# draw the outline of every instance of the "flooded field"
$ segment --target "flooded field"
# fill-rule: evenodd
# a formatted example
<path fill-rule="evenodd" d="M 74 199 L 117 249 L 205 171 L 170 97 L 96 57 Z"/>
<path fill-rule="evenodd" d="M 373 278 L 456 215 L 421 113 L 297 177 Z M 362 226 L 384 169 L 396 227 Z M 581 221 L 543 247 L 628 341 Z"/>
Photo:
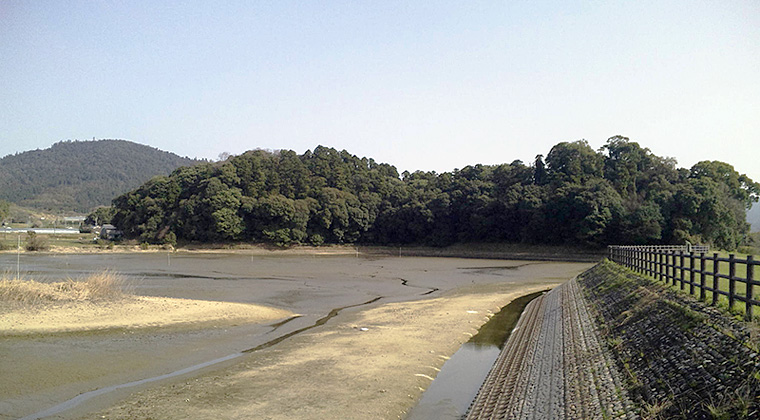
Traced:
<path fill-rule="evenodd" d="M 106 389 L 110 390 L 58 414 L 62 418 L 90 417 L 88 413 L 101 411 L 110 418 L 152 416 L 158 418 L 185 418 L 175 399 L 193 401 L 182 392 L 196 395 L 221 392 L 221 397 L 204 400 L 207 412 L 189 411 L 197 418 L 244 416 L 252 410 L 265 418 L 311 418 L 349 411 L 352 398 L 372 413 L 361 418 L 395 418 L 412 407 L 436 370 L 409 372 L 417 367 L 440 365 L 496 311 L 514 298 L 562 283 L 591 265 L 586 263 L 556 263 L 446 258 L 280 255 L 274 253 L 270 256 L 214 253 L 104 254 L 79 255 L 23 254 L 18 262 L 22 277 L 48 282 L 74 278 L 108 269 L 125 275 L 131 291 L 137 295 L 264 305 L 292 312 L 297 315 L 266 324 L 227 324 L 94 332 L 84 332 L 0 338 L 0 371 L 5 379 L 0 387 L 0 418 L 17 418 L 37 414 L 86 392 Z M 16 255 L 0 255 L 0 269 L 16 274 Z M 295 399 L 292 394 L 295 387 L 301 391 Z"/>

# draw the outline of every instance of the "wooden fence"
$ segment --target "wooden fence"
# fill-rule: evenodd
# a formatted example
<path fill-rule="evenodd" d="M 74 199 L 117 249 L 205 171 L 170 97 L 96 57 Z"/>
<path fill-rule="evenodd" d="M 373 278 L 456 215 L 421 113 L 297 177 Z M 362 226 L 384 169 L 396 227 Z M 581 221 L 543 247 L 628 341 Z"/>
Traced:
<path fill-rule="evenodd" d="M 694 295 L 697 288 L 700 300 L 707 301 L 707 292 L 711 292 L 711 304 L 717 304 L 719 296 L 727 296 L 729 310 L 733 309 L 737 301 L 745 303 L 745 319 L 752 320 L 754 306 L 760 306 L 760 301 L 756 300 L 756 296 L 760 290 L 754 286 L 760 286 L 760 281 L 755 280 L 754 267 L 760 264 L 751 254 L 745 259 L 736 258 L 734 254 L 729 254 L 728 258 L 720 257 L 718 253 L 707 256 L 708 247 L 698 246 L 608 246 L 609 259 L 615 262 L 628 267 L 636 272 L 648 275 L 667 284 L 679 285 L 682 291 L 688 286 L 690 294 Z M 737 291 L 737 283 L 744 284 L 743 291 Z M 737 273 L 745 273 L 745 277 L 740 277 Z M 721 279 L 725 280 L 721 288 Z M 727 264 L 727 271 L 723 262 Z"/>

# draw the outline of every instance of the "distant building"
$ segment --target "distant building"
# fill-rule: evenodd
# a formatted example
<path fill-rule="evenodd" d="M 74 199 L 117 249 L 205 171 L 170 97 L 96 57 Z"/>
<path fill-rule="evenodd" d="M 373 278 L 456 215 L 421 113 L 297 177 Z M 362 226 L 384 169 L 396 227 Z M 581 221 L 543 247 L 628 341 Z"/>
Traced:
<path fill-rule="evenodd" d="M 113 225 L 109 224 L 106 224 L 101 227 L 100 236 L 101 239 L 110 240 L 118 240 L 122 238 L 123 232 L 119 230 Z"/>

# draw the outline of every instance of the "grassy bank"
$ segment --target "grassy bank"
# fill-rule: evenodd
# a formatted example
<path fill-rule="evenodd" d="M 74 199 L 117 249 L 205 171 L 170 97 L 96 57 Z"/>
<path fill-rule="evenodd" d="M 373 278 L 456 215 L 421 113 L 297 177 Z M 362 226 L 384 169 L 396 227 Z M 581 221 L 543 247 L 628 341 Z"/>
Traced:
<path fill-rule="evenodd" d="M 461 243 L 445 247 L 404 246 L 400 247 L 361 246 L 359 251 L 369 254 L 379 254 L 401 256 L 444 257 L 478 258 L 521 260 L 596 262 L 605 257 L 606 249 L 592 249 L 580 247 L 499 243 Z"/>
<path fill-rule="evenodd" d="M 104 271 L 78 280 L 70 279 L 64 282 L 45 283 L 29 279 L 17 278 L 6 275 L 0 278 L 0 301 L 26 307 L 33 306 L 40 304 L 111 299 L 117 299 L 125 296 L 126 290 L 126 283 L 123 277 L 111 271 Z"/>
<path fill-rule="evenodd" d="M 579 277 L 579 282 L 589 300 L 610 350 L 614 355 L 621 371 L 627 375 L 627 389 L 636 399 L 642 418 L 727 419 L 747 419 L 760 417 L 760 360 L 757 355 L 760 344 L 757 324 L 739 321 L 690 297 L 608 261 L 604 261 Z"/>
<path fill-rule="evenodd" d="M 107 243 L 100 243 L 93 241 L 94 235 L 90 233 L 82 234 L 79 233 L 75 234 L 37 234 L 36 237 L 45 244 L 48 249 L 63 248 L 100 249 L 108 247 Z M 24 250 L 27 243 L 27 233 L 12 233 L 2 232 L 0 235 L 0 251 L 11 251 L 15 252 L 19 246 Z"/>
<path fill-rule="evenodd" d="M 581 247 L 495 243 L 466 243 L 456 244 L 446 247 L 408 246 L 370 246 L 353 244 L 279 247 L 270 244 L 237 242 L 229 243 L 180 243 L 176 246 L 166 245 L 151 245 L 131 240 L 118 242 L 102 241 L 93 241 L 93 234 L 58 234 L 37 234 L 37 238 L 45 244 L 43 251 L 58 253 L 123 252 L 159 252 L 176 251 L 199 252 L 220 252 L 266 254 L 274 252 L 281 252 L 293 254 L 330 254 L 394 256 L 447 257 L 555 261 L 594 262 L 601 260 L 607 252 L 603 249 L 592 249 Z M 0 236 L 0 251 L 16 253 L 19 248 L 25 253 L 26 235 L 7 234 Z"/>
<path fill-rule="evenodd" d="M 671 279 L 667 285 L 656 277 L 645 274 L 641 275 L 675 290 L 679 290 L 685 293 L 691 293 L 690 284 L 684 283 L 690 281 L 690 269 L 701 270 L 701 263 L 698 257 L 692 262 L 689 257 L 685 256 L 683 260 L 684 271 L 676 270 L 673 274 L 676 278 L 674 285 Z M 704 256 L 711 258 L 716 254 L 722 259 L 729 259 L 732 254 L 735 260 L 746 260 L 750 254 L 735 252 L 718 251 L 709 253 Z M 735 263 L 735 277 L 746 279 L 748 268 L 747 264 Z M 736 280 L 734 294 L 745 298 L 747 294 L 746 284 Z M 720 261 L 718 265 L 718 274 L 728 276 L 730 272 L 730 262 Z M 730 287 L 730 281 L 725 278 L 718 278 L 717 289 L 727 293 Z M 745 303 L 737 301 L 731 311 L 735 315 L 745 315 Z M 729 305 L 727 296 L 719 295 L 716 303 L 727 312 Z M 711 273 L 715 272 L 715 262 L 711 260 L 705 260 L 705 272 Z M 704 302 L 712 302 L 714 294 L 706 289 Z M 705 275 L 705 283 L 707 287 L 713 288 L 713 277 Z M 753 287 L 753 299 L 760 299 L 760 287 Z M 695 283 L 700 283 L 700 275 L 695 272 L 693 279 Z M 755 267 L 754 272 L 754 279 L 756 282 L 760 274 Z M 699 288 L 695 286 L 694 291 L 695 296 L 699 296 Z M 680 258 L 676 256 L 676 265 L 680 265 Z M 680 279 L 683 276 L 684 281 L 682 286 Z M 755 314 L 756 318 L 760 319 L 760 314 Z M 755 256 L 756 261 L 760 257 Z"/>

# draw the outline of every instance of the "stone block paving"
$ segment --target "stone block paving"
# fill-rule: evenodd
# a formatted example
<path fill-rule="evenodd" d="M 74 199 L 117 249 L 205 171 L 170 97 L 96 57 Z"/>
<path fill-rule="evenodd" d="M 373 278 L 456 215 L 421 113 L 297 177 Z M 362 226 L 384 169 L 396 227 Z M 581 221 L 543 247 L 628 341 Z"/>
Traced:
<path fill-rule="evenodd" d="M 466 418 L 475 419 L 635 419 L 633 405 L 622 385 L 622 378 L 609 354 L 605 351 L 576 280 L 572 280 L 536 299 L 528 305 L 473 403 Z"/>

